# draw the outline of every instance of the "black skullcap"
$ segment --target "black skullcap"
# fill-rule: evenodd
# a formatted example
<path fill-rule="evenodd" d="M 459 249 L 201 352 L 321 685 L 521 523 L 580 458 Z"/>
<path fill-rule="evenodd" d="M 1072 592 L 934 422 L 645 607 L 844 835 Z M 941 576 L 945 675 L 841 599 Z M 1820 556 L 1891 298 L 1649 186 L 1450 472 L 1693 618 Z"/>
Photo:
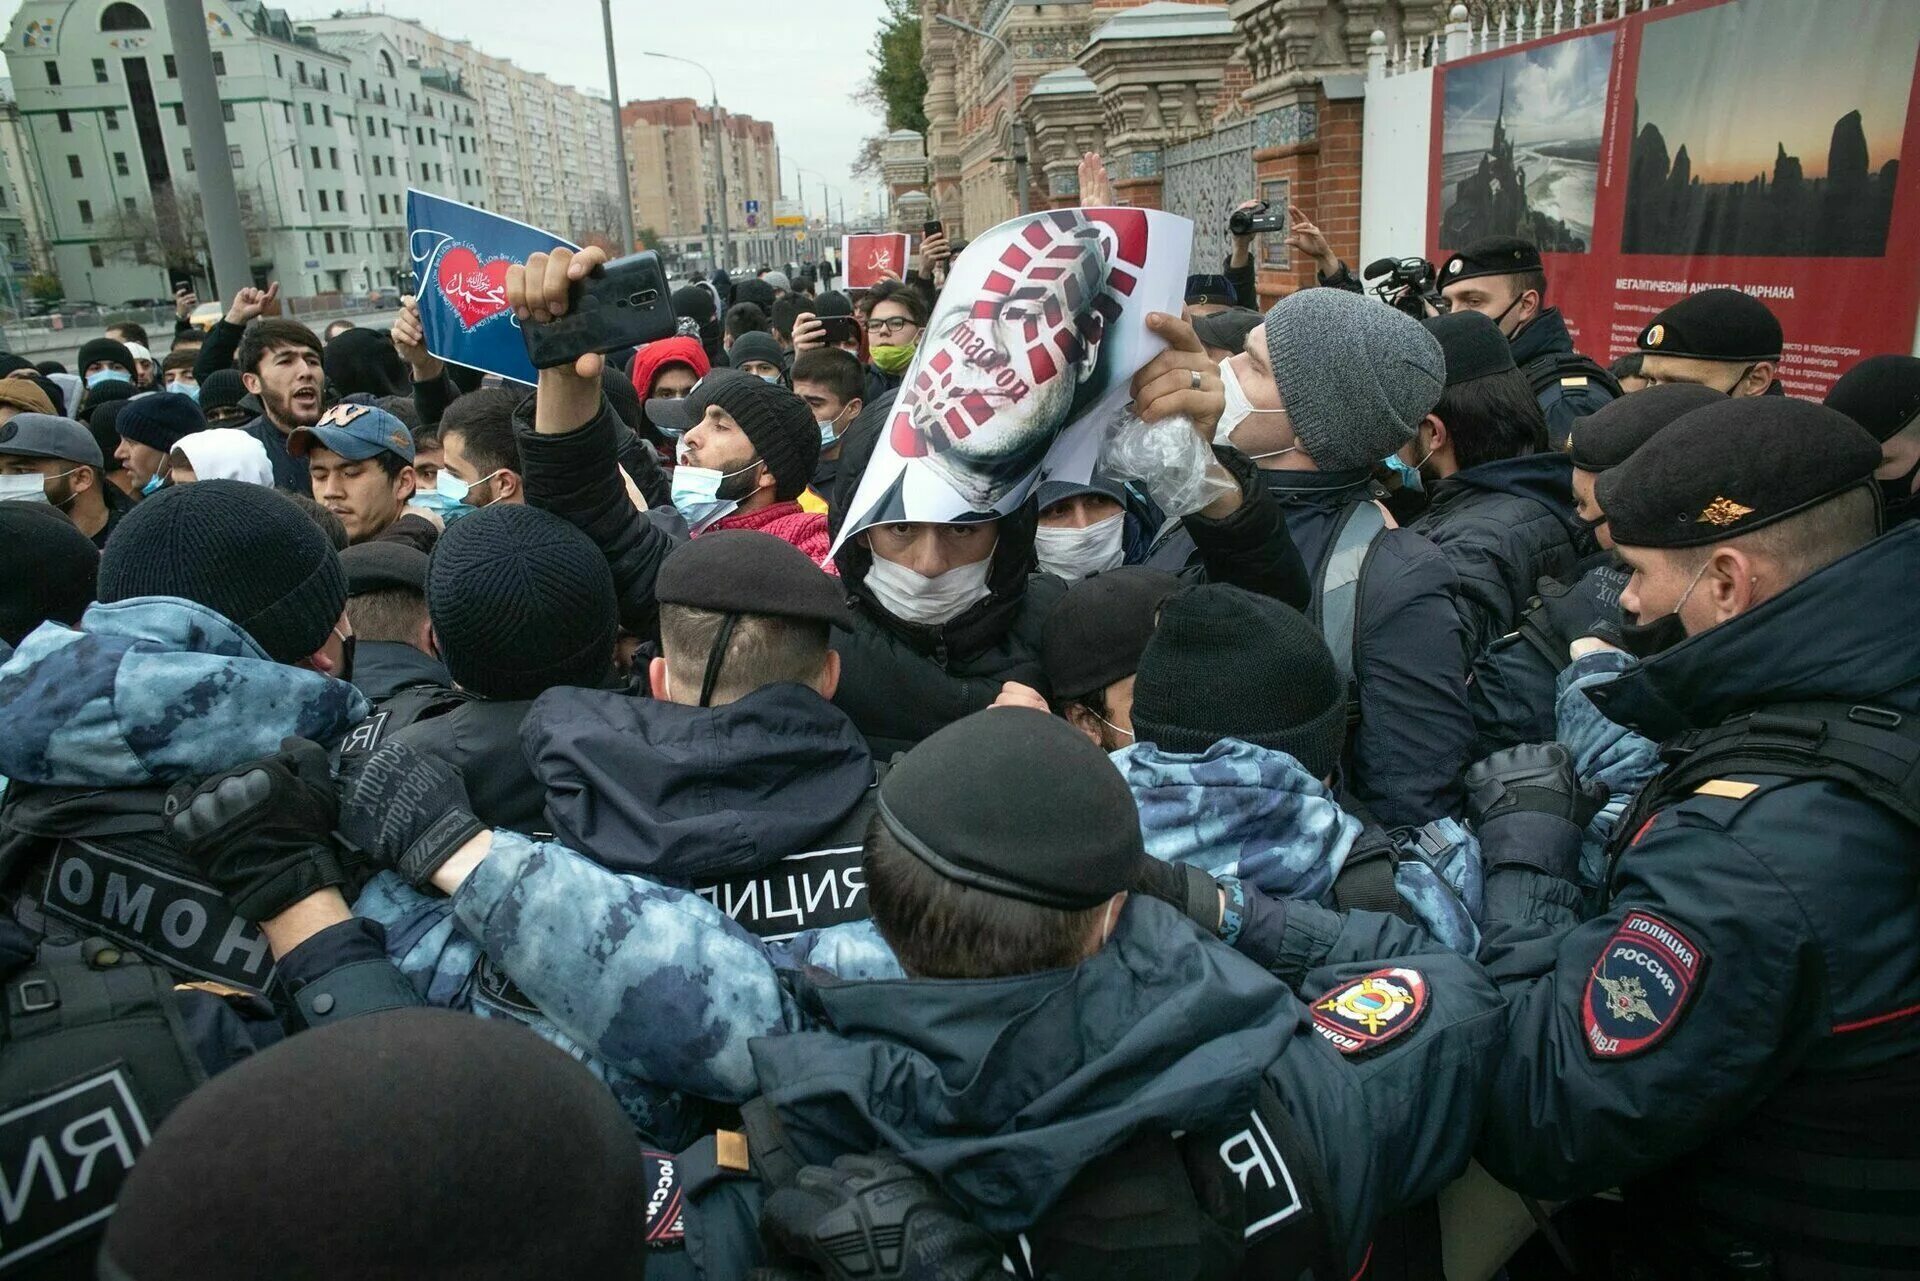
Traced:
<path fill-rule="evenodd" d="M 1200 753 L 1230 737 L 1290 754 L 1316 778 L 1327 778 L 1339 760 L 1346 728 L 1347 694 L 1319 628 L 1297 611 L 1275 600 L 1220 583 L 1185 588 L 1167 599 L 1138 666 L 1131 714 L 1136 739 L 1175 753 Z"/>
<path fill-rule="evenodd" d="M 494 503 L 448 526 L 437 542 L 429 566 L 426 592 L 429 612 L 449 672 L 459 685 L 487 699 L 531 699 L 552 686 L 601 686 L 609 672 L 617 629 L 617 602 L 607 560 L 588 536 L 558 515 L 528 506 Z"/>
<path fill-rule="evenodd" d="M 228 368 L 215 371 L 201 384 L 199 403 L 204 414 L 238 405 L 247 394 L 242 375 L 237 370 Z"/>
<path fill-rule="evenodd" d="M 32 362 L 17 354 L 8 352 L 0 352 L 0 379 L 4 379 L 8 375 L 19 370 L 32 370 L 36 367 Z"/>
<path fill-rule="evenodd" d="M 45 621 L 75 624 L 94 598 L 99 551 L 61 512 L 42 502 L 0 502 L 0 545 L 8 548 L 8 570 L 0 578 L 0 640 L 13 647 Z"/>
<path fill-rule="evenodd" d="M 729 365 L 738 370 L 748 361 L 763 361 L 783 370 L 786 365 L 786 356 L 773 334 L 756 331 L 739 335 L 728 350 Z"/>
<path fill-rule="evenodd" d="M 657 602 L 725 613 L 772 616 L 817 621 L 852 631 L 854 622 L 843 588 L 808 556 L 785 541 L 763 532 L 740 530 L 711 531 L 672 550 L 659 569 L 654 592 Z"/>
<path fill-rule="evenodd" d="M 691 318 L 703 324 L 712 323 L 715 319 L 715 301 L 712 292 L 702 286 L 688 285 L 675 290 L 671 293 L 671 306 L 675 316 Z"/>
<path fill-rule="evenodd" d="M 1574 421 L 1568 450 L 1574 467 L 1597 475 L 1621 464 L 1656 434 L 1688 412 L 1727 399 L 1722 392 L 1699 384 L 1675 383 L 1658 385 L 1611 401 L 1598 410 Z"/>
<path fill-rule="evenodd" d="M 90 366 L 103 361 L 118 365 L 132 378 L 135 372 L 133 355 L 126 345 L 116 340 L 104 336 L 89 340 L 79 348 L 77 359 L 77 371 L 84 378 Z"/>
<path fill-rule="evenodd" d="M 1670 548 L 1706 545 L 1731 539 L 1797 514 L 1870 481 L 1882 458 L 1879 444 L 1862 427 L 1834 409 L 1789 397 L 1724 398 L 1683 415 L 1597 481 L 1596 498 L 1607 515 L 1614 542 L 1624 546 Z"/>
<path fill-rule="evenodd" d="M 1193 319 L 1192 325 L 1203 346 L 1225 350 L 1236 355 L 1244 352 L 1247 335 L 1264 321 L 1263 313 L 1247 308 L 1236 307 Z"/>
<path fill-rule="evenodd" d="M 629 429 L 638 430 L 644 421 L 640 396 L 630 380 L 624 373 L 609 363 L 603 367 L 601 380 L 604 393 L 610 406 L 618 417 Z"/>
<path fill-rule="evenodd" d="M 879 787 L 878 815 L 888 830 L 905 848 L 945 878 L 988 893 L 1061 910 L 1086 910 L 1129 888 L 1146 856 L 1132 793 L 1104 753 L 1063 720 L 1034 708 L 990 708 L 945 726 L 898 759 Z"/>
<path fill-rule="evenodd" d="M 413 546 L 395 541 L 375 540 L 351 546 L 341 553 L 341 561 L 346 577 L 349 597 L 378 590 L 405 589 L 425 595 L 430 556 Z"/>
<path fill-rule="evenodd" d="M 372 1281 L 507 1281 L 542 1275 L 636 1281 L 644 1275 L 650 1169 L 628 1120 L 603 1083 L 571 1057 L 515 1023 L 431 1008 L 377 1013 L 301 1033 L 225 1071 L 185 1099 L 164 1122 L 128 1176 L 102 1243 L 101 1275 L 113 1281 L 229 1281 L 267 1277 L 350 1277 Z"/>
<path fill-rule="evenodd" d="M 1909 355 L 1888 354 L 1870 357 L 1856 365 L 1836 382 L 1825 399 L 1824 405 L 1845 414 L 1863 427 L 1878 441 L 1885 443 L 1920 415 L 1920 359 Z"/>
<path fill-rule="evenodd" d="M 1085 697 L 1133 674 L 1156 626 L 1161 605 L 1183 585 L 1176 575 L 1140 566 L 1125 566 L 1088 577 L 1072 585 L 1049 615 L 1042 633 L 1041 658 L 1049 685 L 1058 699 L 1071 700 Z"/>
<path fill-rule="evenodd" d="M 1538 248 L 1531 242 L 1515 236 L 1488 236 L 1474 241 L 1445 260 L 1438 274 L 1438 282 L 1442 288 L 1457 281 L 1486 276 L 1507 275 L 1544 270 Z"/>
<path fill-rule="evenodd" d="M 690 424 L 697 424 L 711 404 L 725 410 L 739 425 L 775 479 L 775 499 L 781 501 L 794 500 L 809 486 L 817 466 L 821 446 L 818 426 L 804 400 L 785 387 L 734 371 L 726 378 L 710 375 L 701 381 L 683 403 Z"/>
<path fill-rule="evenodd" d="M 1220 274 L 1190 274 L 1186 279 L 1184 291 L 1184 302 L 1189 305 L 1221 305 L 1232 307 L 1239 305 L 1237 292 L 1228 278 Z"/>
<path fill-rule="evenodd" d="M 1441 344 L 1445 360 L 1445 380 L 1448 387 L 1517 370 L 1511 343 L 1490 318 L 1476 311 L 1463 309 L 1428 318 L 1422 322 Z"/>
<path fill-rule="evenodd" d="M 99 564 L 99 600 L 108 603 L 143 596 L 175 596 L 205 605 L 243 630 L 275 661 L 290 664 L 318 652 L 338 622 L 346 600 L 346 585 L 339 556 L 326 536 L 302 511 L 273 490 L 236 480 L 214 479 L 162 489 L 139 503 L 116 527 Z"/>
<path fill-rule="evenodd" d="M 119 436 L 162 453 L 169 453 L 182 437 L 206 429 L 204 414 L 194 399 L 182 393 L 154 392 L 122 403 L 112 421 Z"/>
<path fill-rule="evenodd" d="M 1762 301 L 1733 288 L 1714 288 L 1695 293 L 1657 314 L 1635 341 L 1644 353 L 1724 362 L 1778 360 L 1783 353 L 1783 335 L 1779 321 Z"/>

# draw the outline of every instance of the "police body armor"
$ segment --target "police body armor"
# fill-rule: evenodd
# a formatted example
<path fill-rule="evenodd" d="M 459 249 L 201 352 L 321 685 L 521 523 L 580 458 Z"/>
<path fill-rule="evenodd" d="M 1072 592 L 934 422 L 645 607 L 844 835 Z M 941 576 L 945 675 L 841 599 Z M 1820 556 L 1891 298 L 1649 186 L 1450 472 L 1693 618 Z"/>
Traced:
<path fill-rule="evenodd" d="M 0 1112 L 0 1276 L 9 1281 L 90 1276 L 99 1238 L 127 1174 L 165 1115 L 206 1078 L 182 1025 L 165 972 L 129 961 L 109 946 L 89 946 L 85 962 L 26 961 L 32 941 L 16 922 L 0 919 Z"/>
<path fill-rule="evenodd" d="M 223 895 L 168 841 L 163 824 L 164 788 L 84 789 L 36 787 L 14 783 L 0 809 L 0 886 L 14 903 L 15 916 L 55 942 L 95 937 L 108 939 L 171 973 L 178 981 L 209 982 L 254 995 L 270 995 L 277 988 L 275 959 L 259 926 L 238 916 Z"/>
<path fill-rule="evenodd" d="M 1909 1122 L 1920 1102 L 1920 1056 L 1909 1052 L 1869 1069 L 1796 1072 L 1740 1123 L 1662 1173 L 1647 1208 L 1685 1229 L 1662 1235 L 1675 1257 L 1661 1259 L 1660 1276 L 1790 1281 L 1839 1281 L 1920 1274 L 1920 1129 Z M 1668 768 L 1645 787 L 1615 831 L 1614 862 L 1649 818 L 1713 778 L 1741 774 L 1833 780 L 1899 816 L 1914 829 L 1913 849 L 1920 850 L 1920 718 L 1875 706 L 1834 701 L 1769 705 L 1709 729 L 1687 732 L 1660 749 Z"/>

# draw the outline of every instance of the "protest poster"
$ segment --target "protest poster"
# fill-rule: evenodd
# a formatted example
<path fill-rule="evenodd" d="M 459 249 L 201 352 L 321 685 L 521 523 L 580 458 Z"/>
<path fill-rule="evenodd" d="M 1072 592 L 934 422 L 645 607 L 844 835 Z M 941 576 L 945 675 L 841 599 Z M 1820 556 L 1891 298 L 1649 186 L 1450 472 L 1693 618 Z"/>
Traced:
<path fill-rule="evenodd" d="M 1153 209 L 1081 208 L 1046 211 L 1009 220 L 975 238 L 955 262 L 853 500 L 839 543 L 873 524 L 900 521 L 950 523 L 989 519 L 1013 512 L 1041 480 L 1084 481 L 1091 473 L 1107 432 L 1130 399 L 1130 377 L 1165 345 L 1145 327 L 1148 312 L 1180 313 L 1193 228 L 1190 220 Z"/>
<path fill-rule="evenodd" d="M 877 286 L 887 278 L 887 273 L 904 278 L 909 265 L 910 239 L 906 233 L 890 234 L 856 234 L 842 236 L 841 262 L 845 274 L 843 288 L 865 289 Z"/>
<path fill-rule="evenodd" d="M 438 358 L 530 385 L 536 382 L 537 371 L 526 354 L 518 322 L 508 308 L 505 290 L 506 269 L 537 253 L 559 248 L 578 249 L 571 242 L 516 220 L 410 188 L 407 202 L 409 247 L 427 350 Z"/>
<path fill-rule="evenodd" d="M 1636 349 L 1636 338 L 1657 313 L 1694 292 L 1729 285 L 1763 300 L 1781 321 L 1786 339 L 1779 377 L 1789 394 L 1821 399 L 1840 375 L 1868 354 L 1911 349 L 1920 302 L 1920 168 L 1920 96 L 1913 93 L 1920 38 L 1920 5 L 1907 0 L 1684 0 L 1555 37 L 1446 64 L 1435 75 L 1429 202 L 1435 262 L 1481 235 L 1520 235 L 1540 246 L 1549 283 L 1547 305 L 1560 309 L 1578 348 L 1603 361 Z"/>

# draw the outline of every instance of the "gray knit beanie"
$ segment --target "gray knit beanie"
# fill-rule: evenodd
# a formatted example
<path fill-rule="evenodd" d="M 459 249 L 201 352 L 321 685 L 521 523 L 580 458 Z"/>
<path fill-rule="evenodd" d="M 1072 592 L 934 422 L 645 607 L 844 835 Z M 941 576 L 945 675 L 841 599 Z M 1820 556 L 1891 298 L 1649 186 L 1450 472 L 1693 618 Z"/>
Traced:
<path fill-rule="evenodd" d="M 1276 384 L 1301 446 L 1322 471 L 1334 472 L 1369 466 L 1401 447 L 1439 400 L 1446 381 L 1441 344 L 1419 322 L 1393 308 L 1344 290 L 1308 287 L 1283 298 L 1266 314 L 1264 331 Z"/>

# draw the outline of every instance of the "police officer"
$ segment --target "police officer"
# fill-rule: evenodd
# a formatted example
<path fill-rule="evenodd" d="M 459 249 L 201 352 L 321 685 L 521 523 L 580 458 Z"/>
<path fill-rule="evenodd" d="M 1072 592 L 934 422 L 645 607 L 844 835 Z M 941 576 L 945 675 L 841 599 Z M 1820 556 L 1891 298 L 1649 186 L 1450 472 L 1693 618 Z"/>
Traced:
<path fill-rule="evenodd" d="M 1521 1191 L 1557 1201 L 1624 1186 L 1629 1201 L 1608 1242 L 1662 1276 L 1799 1278 L 1909 1274 L 1914 1267 L 1912 1206 L 1920 1202 L 1920 1142 L 1913 1127 L 1883 1123 L 1920 1103 L 1920 879 L 1914 876 L 1920 651 L 1901 640 L 1920 628 L 1920 601 L 1910 587 L 1920 533 L 1909 524 L 1876 539 L 1875 441 L 1841 414 L 1796 399 L 1769 398 L 1718 402 L 1685 414 L 1598 482 L 1598 497 L 1632 576 L 1621 603 L 1647 635 L 1648 661 L 1586 694 L 1607 717 L 1661 745 L 1666 768 L 1642 791 L 1615 834 L 1600 914 L 1582 924 L 1548 892 L 1499 901 L 1490 888 L 1487 964 L 1509 1002 L 1510 1033 L 1478 1156 L 1492 1174 Z M 1523 768 L 1469 778 L 1480 811 L 1554 807 L 1543 771 Z M 1568 867 L 1541 839 L 1501 845 L 1482 835 L 1489 866 L 1550 886 Z M 1378 950 L 1392 927 L 1349 922 L 1347 939 L 1308 958 Z"/>
<path fill-rule="evenodd" d="M 1836 381 L 1823 403 L 1853 418 L 1882 444 L 1882 463 L 1875 475 L 1882 492 L 1887 526 L 1920 517 L 1920 357 L 1890 354 L 1866 358 Z"/>
<path fill-rule="evenodd" d="M 1732 397 L 1786 394 L 1777 376 L 1785 344 L 1780 323 L 1763 302 L 1738 290 L 1722 287 L 1697 292 L 1661 311 L 1638 335 L 1635 343 L 1643 354 L 1642 375 L 1655 385 L 1676 382 L 1698 383 Z"/>
<path fill-rule="evenodd" d="M 1606 624 L 1618 634 L 1620 593 L 1630 574 L 1615 555 L 1608 525 L 1594 492 L 1599 475 L 1621 464 L 1656 433 L 1687 411 L 1718 401 L 1718 393 L 1699 385 L 1675 384 L 1621 398 L 1576 421 L 1568 444 L 1576 519 L 1592 536 L 1600 549 L 1579 561 L 1571 575 L 1542 576 L 1514 631 L 1495 640 L 1475 662 L 1467 692 L 1476 727 L 1475 761 L 1509 746 L 1557 739 L 1555 708 L 1557 678 L 1569 665 L 1571 644 Z"/>
<path fill-rule="evenodd" d="M 1547 421 L 1551 443 L 1556 447 L 1565 441 L 1575 419 L 1592 412 L 1622 393 L 1609 371 L 1576 350 L 1560 310 L 1546 305 L 1547 279 L 1538 249 L 1532 242 L 1513 236 L 1488 236 L 1472 243 L 1443 262 L 1438 277 L 1442 295 L 1454 310 L 1475 310 L 1489 316 L 1512 344 L 1514 360 L 1525 374 Z"/>
<path fill-rule="evenodd" d="M 346 610 L 356 641 L 352 682 L 377 707 L 387 704 L 403 691 L 422 689 L 450 694 L 451 678 L 433 650 L 432 630 L 425 599 L 428 555 L 403 541 L 378 540 L 349 546 L 340 556 L 348 587 Z M 390 715 L 385 728 L 390 732 L 418 717 L 409 717 L 397 724 Z"/>

